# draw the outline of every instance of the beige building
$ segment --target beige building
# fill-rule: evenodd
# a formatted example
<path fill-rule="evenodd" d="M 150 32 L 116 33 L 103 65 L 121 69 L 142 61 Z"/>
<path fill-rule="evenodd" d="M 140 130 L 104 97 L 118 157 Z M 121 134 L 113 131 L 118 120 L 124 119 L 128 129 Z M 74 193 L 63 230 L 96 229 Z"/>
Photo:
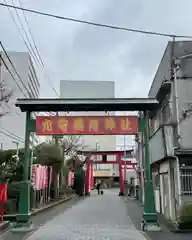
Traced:
<path fill-rule="evenodd" d="M 115 98 L 115 83 L 112 81 L 82 81 L 60 80 L 60 97 L 63 98 Z M 85 152 L 86 151 L 108 151 L 116 149 L 116 136 L 108 136 L 89 135 L 81 137 L 83 142 Z M 94 176 L 97 177 L 97 176 L 102 177 L 102 176 L 107 177 L 118 175 L 117 166 L 110 164 L 102 165 L 96 164 L 98 165 L 94 165 Z M 71 112 L 69 113 L 59 113 L 62 115 L 69 115 L 75 116 L 80 115 L 84 116 L 89 115 L 93 116 L 104 115 L 113 115 L 116 113 L 112 112 Z M 111 155 L 110 158 L 111 160 Z"/>

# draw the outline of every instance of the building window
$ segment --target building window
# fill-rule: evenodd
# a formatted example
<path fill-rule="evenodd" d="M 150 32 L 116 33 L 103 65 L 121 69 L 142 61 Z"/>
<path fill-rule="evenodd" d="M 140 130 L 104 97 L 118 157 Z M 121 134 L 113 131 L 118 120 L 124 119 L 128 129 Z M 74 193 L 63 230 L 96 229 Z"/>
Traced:
<path fill-rule="evenodd" d="M 181 195 L 192 195 L 192 166 L 187 166 L 185 167 L 181 167 L 180 170 L 180 174 L 181 190 Z"/>

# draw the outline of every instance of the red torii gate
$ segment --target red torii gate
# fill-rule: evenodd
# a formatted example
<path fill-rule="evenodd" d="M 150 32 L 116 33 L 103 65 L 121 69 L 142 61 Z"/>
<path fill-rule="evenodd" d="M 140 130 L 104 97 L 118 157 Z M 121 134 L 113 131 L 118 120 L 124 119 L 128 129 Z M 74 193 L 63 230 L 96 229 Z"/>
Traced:
<path fill-rule="evenodd" d="M 79 151 L 79 154 L 87 156 L 86 165 L 86 172 L 85 191 L 85 195 L 89 196 L 90 194 L 91 189 L 93 186 L 93 164 L 118 164 L 119 166 L 119 175 L 120 189 L 119 196 L 123 196 L 124 194 L 124 183 L 123 170 L 124 165 L 127 166 L 132 166 L 136 171 L 136 166 L 137 164 L 132 162 L 131 160 L 122 160 L 122 157 L 126 154 L 127 157 L 127 153 L 130 153 L 134 150 L 130 149 L 132 150 L 118 151 L 90 151 L 92 152 L 86 151 L 81 151 L 81 154 Z M 90 158 L 92 158 L 92 156 L 116 156 L 116 160 L 105 160 L 94 161 Z M 129 157 L 128 155 L 128 158 L 132 158 L 131 156 Z"/>

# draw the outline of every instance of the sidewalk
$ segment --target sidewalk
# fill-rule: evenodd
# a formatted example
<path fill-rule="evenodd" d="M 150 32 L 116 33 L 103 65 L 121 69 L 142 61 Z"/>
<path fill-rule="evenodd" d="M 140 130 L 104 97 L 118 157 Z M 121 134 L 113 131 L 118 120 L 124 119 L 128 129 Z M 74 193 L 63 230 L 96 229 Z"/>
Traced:
<path fill-rule="evenodd" d="M 158 232 L 147 232 L 148 237 L 152 240 L 191 240 L 192 238 L 192 233 L 173 233 L 165 226 L 160 226 L 162 227 L 162 231 Z M 139 229 L 141 228 L 140 221 L 141 223 L 141 217 L 143 212 L 143 208 L 140 203 L 136 200 L 129 198 L 131 199 L 126 199 L 124 200 L 126 205 L 127 211 L 128 214 L 136 228 Z"/>
<path fill-rule="evenodd" d="M 80 202 L 69 209 L 55 217 L 40 228 L 34 233 L 27 238 L 27 240 L 79 240 L 77 239 L 86 240 L 100 240 L 104 239 L 115 240 L 145 240 L 145 238 L 141 232 L 136 229 L 131 220 L 127 215 L 126 206 L 122 198 L 118 197 L 118 190 L 114 189 L 110 190 L 105 190 L 104 195 L 96 195 L 96 193 L 92 193 L 91 196 Z"/>

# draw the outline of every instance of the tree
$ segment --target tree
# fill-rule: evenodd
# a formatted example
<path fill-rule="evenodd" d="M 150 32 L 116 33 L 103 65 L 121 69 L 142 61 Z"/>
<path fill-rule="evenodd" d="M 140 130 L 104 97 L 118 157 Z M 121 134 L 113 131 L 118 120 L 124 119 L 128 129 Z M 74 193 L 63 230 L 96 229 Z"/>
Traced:
<path fill-rule="evenodd" d="M 63 169 L 69 166 L 65 166 L 65 159 L 66 155 L 73 157 L 73 162 L 75 159 L 78 160 L 74 156 L 76 155 L 76 151 L 82 149 L 83 145 L 83 143 L 80 137 L 72 136 L 58 137 L 58 142 L 55 143 L 54 139 L 46 142 L 42 143 L 36 147 L 34 153 L 37 159 L 37 163 L 48 166 L 52 166 L 53 167 L 54 177 L 53 175 L 55 197 L 57 197 L 57 186 L 56 182 L 59 174 L 61 178 L 61 186 L 66 185 L 66 176 L 63 175 L 69 172 Z"/>
<path fill-rule="evenodd" d="M 9 88 L 8 87 L 5 83 L 4 79 L 3 81 L 0 81 L 0 117 L 1 117 L 7 114 L 8 112 L 9 114 L 8 108 L 8 104 L 13 94 L 13 91 Z M 1 63 L 0 66 L 1 68 Z"/>
<path fill-rule="evenodd" d="M 63 159 L 63 158 L 60 147 L 56 144 L 52 143 L 45 143 L 38 145 L 35 149 L 34 154 L 37 159 L 36 163 L 37 163 L 48 166 L 52 166 L 54 169 L 54 171 L 58 173 L 60 171 Z"/>
<path fill-rule="evenodd" d="M 62 149 L 63 155 L 62 171 L 61 178 L 61 183 L 62 185 L 66 185 L 66 176 L 63 175 L 68 172 L 63 170 L 67 167 L 69 171 L 69 165 L 68 167 L 65 163 L 66 156 L 69 156 L 70 158 L 70 160 L 68 160 L 68 165 L 70 161 L 73 165 L 74 168 L 75 166 L 75 162 L 79 162 L 80 160 L 77 155 L 77 151 L 81 150 L 85 147 L 84 144 L 83 140 L 82 140 L 81 136 L 76 136 L 74 135 L 70 136 L 66 136 L 60 139 L 60 144 Z"/>
<path fill-rule="evenodd" d="M 83 140 L 82 140 L 81 136 L 77 136 L 73 135 L 72 136 L 64 137 L 60 140 L 60 143 L 63 150 L 64 155 L 69 155 L 73 156 L 76 152 L 77 151 L 81 150 L 85 147 L 84 144 Z"/>
<path fill-rule="evenodd" d="M 82 163 L 78 156 L 79 155 L 73 155 L 73 156 L 68 159 L 67 158 L 65 165 L 69 168 L 67 169 L 73 170 L 77 168 L 77 167 L 81 167 Z"/>
<path fill-rule="evenodd" d="M 8 149 L 10 150 L 1 151 L 0 154 L 0 174 L 1 182 L 6 182 L 4 181 L 10 180 L 14 182 L 18 182 L 22 180 L 22 172 L 23 170 L 22 159 L 24 155 L 24 149 L 19 149 L 19 155 L 17 158 L 16 155 L 17 150 L 15 149 Z"/>
<path fill-rule="evenodd" d="M 52 166 L 53 168 L 53 175 L 52 190 L 52 194 L 51 194 L 53 198 L 58 198 L 59 196 L 59 190 L 57 186 L 57 178 L 61 170 L 63 161 L 63 157 L 62 152 L 60 146 L 52 142 L 47 142 L 49 143 L 45 143 L 41 144 L 35 148 L 34 154 L 36 158 L 36 163 L 48 166 Z"/>

